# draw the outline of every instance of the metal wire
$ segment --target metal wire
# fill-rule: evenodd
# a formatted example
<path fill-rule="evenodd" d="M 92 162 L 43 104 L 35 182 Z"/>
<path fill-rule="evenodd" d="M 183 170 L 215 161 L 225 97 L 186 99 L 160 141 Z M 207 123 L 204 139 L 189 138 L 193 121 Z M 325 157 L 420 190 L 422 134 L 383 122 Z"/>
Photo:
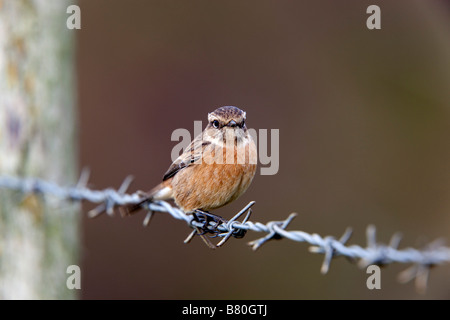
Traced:
<path fill-rule="evenodd" d="M 379 243 L 376 238 L 376 227 L 371 225 L 366 230 L 367 242 L 366 247 L 346 244 L 352 235 L 352 231 L 349 227 L 339 239 L 329 236 L 323 237 L 319 235 L 296 230 L 287 230 L 288 225 L 296 217 L 295 213 L 290 214 L 285 220 L 263 223 L 250 221 L 251 208 L 256 202 L 251 202 L 228 221 L 219 223 L 204 218 L 199 220 L 164 201 L 155 201 L 144 205 L 147 212 L 143 222 L 144 226 L 148 224 L 154 212 L 160 212 L 169 213 L 173 218 L 184 221 L 194 230 L 184 242 L 189 242 L 199 229 L 215 237 L 223 238 L 215 245 L 220 248 L 230 237 L 241 238 L 249 231 L 266 233 L 266 235 L 248 243 L 255 251 L 270 240 L 283 238 L 298 242 L 305 242 L 311 245 L 310 252 L 324 255 L 324 259 L 321 269 L 322 274 L 328 273 L 332 259 L 342 255 L 353 261 L 358 261 L 359 267 L 366 267 L 370 265 L 387 265 L 393 263 L 401 263 L 413 265 L 399 275 L 399 281 L 406 282 L 415 279 L 416 287 L 421 291 L 425 291 L 430 268 L 439 265 L 450 262 L 450 248 L 444 246 L 441 241 L 432 242 L 422 249 L 407 248 L 398 249 L 401 237 L 395 233 L 389 244 Z M 102 190 L 92 190 L 87 187 L 89 172 L 84 170 L 77 184 L 70 187 L 62 187 L 54 183 L 37 178 L 23 178 L 8 176 L 0 176 L 0 188 L 16 190 L 25 194 L 34 193 L 75 201 L 87 201 L 100 204 L 94 209 L 88 212 L 88 216 L 92 218 L 105 212 L 109 215 L 113 215 L 115 209 L 142 201 L 142 194 L 138 192 L 127 195 L 126 191 L 132 181 L 132 177 L 127 177 L 118 189 L 109 188 Z M 244 216 L 242 221 L 237 220 Z"/>

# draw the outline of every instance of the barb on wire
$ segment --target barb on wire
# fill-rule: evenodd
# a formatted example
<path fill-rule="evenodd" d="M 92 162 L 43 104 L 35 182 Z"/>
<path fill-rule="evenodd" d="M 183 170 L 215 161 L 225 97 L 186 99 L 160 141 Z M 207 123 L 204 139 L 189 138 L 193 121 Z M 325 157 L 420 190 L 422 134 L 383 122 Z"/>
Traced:
<path fill-rule="evenodd" d="M 394 263 L 413 264 L 408 268 L 398 276 L 401 282 L 415 280 L 417 288 L 421 291 L 425 290 L 430 269 L 435 266 L 450 262 L 450 248 L 443 245 L 442 241 L 436 241 L 420 250 L 412 248 L 399 249 L 401 236 L 395 233 L 388 245 L 377 242 L 375 226 L 369 225 L 366 234 L 368 244 L 364 247 L 357 245 L 346 245 L 352 235 L 352 231 L 349 227 L 339 239 L 329 236 L 323 237 L 319 235 L 296 230 L 287 230 L 288 226 L 298 214 L 292 213 L 285 220 L 263 223 L 249 221 L 255 201 L 250 203 L 229 220 L 218 221 L 199 220 L 164 201 L 155 201 L 146 204 L 147 213 L 143 221 L 144 227 L 148 224 L 155 212 L 169 213 L 173 218 L 184 221 L 194 230 L 184 242 L 189 242 L 200 230 L 205 234 L 209 234 L 213 237 L 222 238 L 216 246 L 220 247 L 232 237 L 241 238 L 245 236 L 248 231 L 266 233 L 266 235 L 248 243 L 255 251 L 268 241 L 283 238 L 298 242 L 305 242 L 311 245 L 310 252 L 324 255 L 324 259 L 321 269 L 322 274 L 328 272 L 332 259 L 341 256 L 347 257 L 352 261 L 358 261 L 359 267 L 366 267 L 373 264 L 380 265 L 386 265 Z M 127 205 L 139 203 L 142 199 L 142 193 L 138 192 L 127 195 L 126 191 L 132 181 L 132 177 L 127 177 L 117 191 L 112 188 L 101 190 L 92 190 L 87 187 L 89 172 L 83 171 L 78 183 L 71 187 L 62 187 L 56 184 L 36 178 L 22 178 L 7 176 L 0 176 L 0 188 L 17 190 L 25 194 L 34 193 L 75 201 L 87 201 L 100 204 L 88 213 L 88 217 L 96 217 L 106 212 L 109 216 L 113 214 L 115 209 Z M 239 220 L 245 213 L 244 220 Z"/>

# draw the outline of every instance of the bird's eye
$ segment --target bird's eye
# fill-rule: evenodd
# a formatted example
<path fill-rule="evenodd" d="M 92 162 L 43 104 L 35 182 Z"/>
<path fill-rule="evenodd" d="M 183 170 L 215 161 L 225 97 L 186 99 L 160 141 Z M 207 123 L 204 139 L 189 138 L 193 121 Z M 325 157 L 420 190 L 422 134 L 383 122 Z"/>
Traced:
<path fill-rule="evenodd" d="M 245 126 L 245 120 L 242 120 L 241 124 L 240 125 L 241 128 Z"/>
<path fill-rule="evenodd" d="M 219 121 L 218 120 L 214 120 L 213 122 L 212 120 L 212 126 L 215 128 L 219 128 Z"/>

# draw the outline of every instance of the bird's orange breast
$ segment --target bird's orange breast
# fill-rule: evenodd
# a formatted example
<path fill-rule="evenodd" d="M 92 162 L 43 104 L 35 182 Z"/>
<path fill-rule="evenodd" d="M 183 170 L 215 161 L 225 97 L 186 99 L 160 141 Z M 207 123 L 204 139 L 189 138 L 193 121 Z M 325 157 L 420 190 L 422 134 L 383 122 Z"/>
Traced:
<path fill-rule="evenodd" d="M 249 186 L 253 178 L 256 171 L 256 147 L 252 141 L 244 146 L 246 155 L 244 163 L 239 164 L 237 160 L 238 151 L 243 151 L 235 148 L 234 163 L 223 163 L 227 158 L 225 157 L 226 149 L 222 148 L 218 151 L 213 148 L 205 148 L 202 156 L 202 160 L 182 170 L 174 176 L 172 183 L 173 195 L 176 203 L 184 212 L 190 212 L 196 209 L 200 209 L 206 211 L 221 207 L 238 198 Z M 218 152 L 223 152 L 223 161 L 210 161 L 216 157 Z"/>

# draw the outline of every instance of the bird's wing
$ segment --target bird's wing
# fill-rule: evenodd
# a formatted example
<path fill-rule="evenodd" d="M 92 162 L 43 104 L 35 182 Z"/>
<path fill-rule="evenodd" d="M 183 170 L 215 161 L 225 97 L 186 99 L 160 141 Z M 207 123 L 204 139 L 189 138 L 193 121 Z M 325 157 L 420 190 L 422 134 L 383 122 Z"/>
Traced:
<path fill-rule="evenodd" d="M 201 134 L 195 138 L 188 146 L 185 150 L 171 165 L 163 177 L 163 181 L 164 181 L 172 177 L 176 174 L 181 170 L 188 167 L 197 162 L 202 158 L 202 153 L 204 146 L 205 146 L 211 143 L 203 140 Z"/>

